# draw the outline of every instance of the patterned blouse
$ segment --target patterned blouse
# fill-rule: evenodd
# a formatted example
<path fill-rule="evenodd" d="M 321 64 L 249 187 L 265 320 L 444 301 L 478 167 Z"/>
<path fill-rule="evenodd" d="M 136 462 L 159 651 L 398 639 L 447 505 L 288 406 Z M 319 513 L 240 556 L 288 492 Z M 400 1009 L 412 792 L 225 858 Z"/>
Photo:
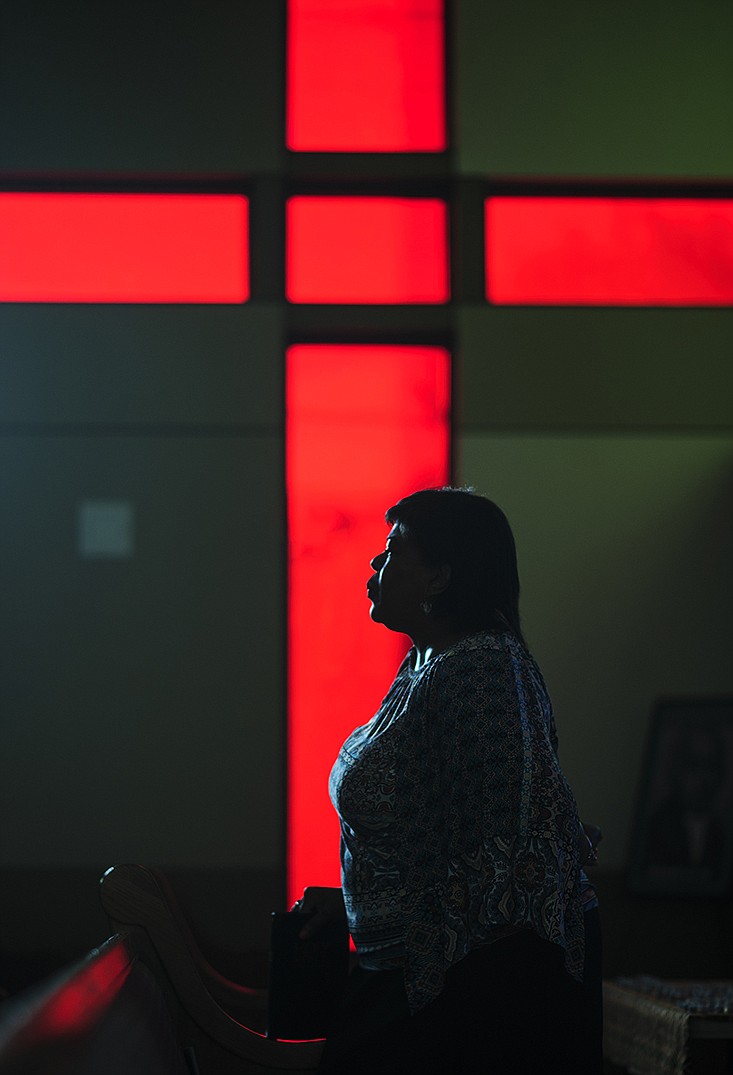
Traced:
<path fill-rule="evenodd" d="M 484 633 L 467 638 L 413 670 L 415 651 L 409 652 L 374 718 L 347 738 L 330 775 L 330 795 L 341 821 L 342 884 L 349 927 L 362 963 L 375 969 L 403 965 L 409 1006 L 415 1012 L 439 994 L 448 968 L 474 948 L 526 927 L 563 948 L 568 971 L 581 978 L 584 940 L 578 855 L 579 820 L 575 800 L 557 761 L 557 740 L 550 701 L 537 664 L 512 635 Z"/>

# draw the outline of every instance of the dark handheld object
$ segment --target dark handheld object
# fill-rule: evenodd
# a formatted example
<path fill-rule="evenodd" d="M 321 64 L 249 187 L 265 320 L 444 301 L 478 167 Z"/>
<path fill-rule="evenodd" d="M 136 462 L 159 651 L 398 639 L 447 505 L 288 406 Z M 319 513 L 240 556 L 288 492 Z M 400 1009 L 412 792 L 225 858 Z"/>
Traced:
<path fill-rule="evenodd" d="M 313 917 L 313 913 L 292 912 L 286 913 L 274 912 L 272 918 L 267 1023 L 267 1037 L 292 1041 L 327 1037 L 346 983 L 349 957 L 348 932 L 345 923 L 328 925 L 312 939 L 300 939 L 299 934 L 307 920 Z"/>

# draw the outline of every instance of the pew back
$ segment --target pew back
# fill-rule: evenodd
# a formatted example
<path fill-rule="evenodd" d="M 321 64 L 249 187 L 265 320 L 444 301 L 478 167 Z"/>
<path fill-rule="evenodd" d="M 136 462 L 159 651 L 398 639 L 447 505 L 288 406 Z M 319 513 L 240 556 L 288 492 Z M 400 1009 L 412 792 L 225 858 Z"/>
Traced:
<path fill-rule="evenodd" d="M 106 872 L 101 883 L 102 904 L 114 929 L 123 930 L 132 927 L 142 929 L 149 940 L 152 951 L 151 964 L 155 966 L 183 1040 L 193 1047 L 202 1075 L 272 1075 L 279 1071 L 304 1073 L 316 1072 L 322 1049 L 321 1041 L 287 1042 L 265 1037 L 266 993 L 226 979 L 207 963 L 197 944 L 175 895 L 162 872 L 150 867 L 128 864 L 114 867 Z"/>
<path fill-rule="evenodd" d="M 271 1075 L 283 1071 L 305 1075 L 317 1071 L 322 1045 L 320 1041 L 282 1042 L 265 1037 L 266 993 L 226 979 L 206 962 L 166 881 L 160 872 L 141 866 L 121 866 L 108 871 L 102 880 L 102 901 L 115 934 L 78 963 L 27 992 L 0 1003 L 0 1075 Z"/>

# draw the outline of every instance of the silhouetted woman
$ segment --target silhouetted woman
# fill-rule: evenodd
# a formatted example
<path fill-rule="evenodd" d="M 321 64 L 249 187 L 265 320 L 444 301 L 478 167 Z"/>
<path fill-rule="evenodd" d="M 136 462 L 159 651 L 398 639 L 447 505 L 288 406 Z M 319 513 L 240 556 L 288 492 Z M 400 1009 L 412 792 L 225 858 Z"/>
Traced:
<path fill-rule="evenodd" d="M 399 501 L 385 515 L 391 527 L 384 551 L 375 556 L 367 589 L 373 622 L 409 636 L 414 643 L 374 718 L 347 738 L 331 773 L 330 794 L 341 821 L 342 889 L 307 888 L 295 909 L 317 912 L 303 932 L 314 936 L 327 921 L 345 916 L 359 956 L 337 1025 L 326 1043 L 322 1071 L 337 1073 L 497 1073 L 600 1072 L 601 1066 L 599 933 L 593 892 L 580 868 L 587 846 L 572 793 L 560 769 L 551 704 L 540 671 L 522 639 L 518 608 L 519 584 L 513 535 L 505 516 L 494 503 L 465 489 L 422 490 Z"/>

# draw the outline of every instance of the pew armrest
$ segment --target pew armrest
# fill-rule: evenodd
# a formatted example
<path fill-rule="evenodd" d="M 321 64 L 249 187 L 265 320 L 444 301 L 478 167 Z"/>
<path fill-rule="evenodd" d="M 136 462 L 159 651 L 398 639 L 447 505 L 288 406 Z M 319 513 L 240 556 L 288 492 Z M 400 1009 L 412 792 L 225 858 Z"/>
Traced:
<path fill-rule="evenodd" d="M 243 1072 L 277 1070 L 308 1072 L 317 1069 L 323 1042 L 285 1042 L 272 1040 L 246 1024 L 263 1025 L 266 1008 L 266 992 L 228 981 L 211 966 L 200 951 L 176 898 L 163 874 L 152 868 L 139 865 L 119 865 L 109 869 L 101 879 L 101 897 L 102 905 L 115 931 L 136 927 L 145 931 L 159 961 L 169 989 L 188 1018 L 209 1041 L 251 1065 L 242 1067 Z"/>

